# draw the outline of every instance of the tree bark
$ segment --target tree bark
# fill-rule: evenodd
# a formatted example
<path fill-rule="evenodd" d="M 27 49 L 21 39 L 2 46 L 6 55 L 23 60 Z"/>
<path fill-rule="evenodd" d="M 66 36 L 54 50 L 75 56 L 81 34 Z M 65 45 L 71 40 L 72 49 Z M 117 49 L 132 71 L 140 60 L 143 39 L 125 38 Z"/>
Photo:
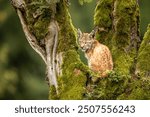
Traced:
<path fill-rule="evenodd" d="M 16 2 L 18 0 L 12 0 L 13 5 L 16 9 L 20 19 L 26 36 L 30 44 L 36 52 L 38 52 L 45 62 L 47 66 L 47 75 L 49 82 L 50 86 L 49 95 L 49 99 L 147 99 L 150 97 L 150 93 L 146 89 L 150 88 L 150 82 L 146 82 L 142 77 L 146 78 L 150 77 L 150 67 L 145 64 L 149 64 L 149 57 L 145 55 L 150 55 L 149 46 L 149 28 L 141 44 L 140 34 L 139 27 L 140 20 L 139 7 L 137 0 L 98 0 L 97 5 L 95 9 L 94 20 L 94 25 L 98 27 L 98 31 L 96 36 L 100 43 L 107 45 L 110 49 L 113 57 L 114 66 L 114 70 L 108 76 L 108 78 L 102 79 L 95 83 L 94 84 L 88 76 L 96 77 L 95 73 L 94 73 L 85 65 L 81 62 L 78 51 L 78 47 L 76 39 L 77 37 L 76 30 L 72 23 L 72 21 L 68 9 L 68 1 L 64 0 L 44 1 L 38 0 L 24 0 L 24 3 Z"/>

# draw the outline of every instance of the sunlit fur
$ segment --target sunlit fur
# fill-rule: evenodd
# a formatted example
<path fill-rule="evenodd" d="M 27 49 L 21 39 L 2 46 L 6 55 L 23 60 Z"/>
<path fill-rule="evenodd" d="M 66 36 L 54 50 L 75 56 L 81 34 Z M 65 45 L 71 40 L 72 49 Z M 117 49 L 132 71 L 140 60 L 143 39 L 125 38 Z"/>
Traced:
<path fill-rule="evenodd" d="M 100 43 L 95 39 L 88 33 L 82 33 L 84 34 L 80 35 L 79 42 L 80 47 L 85 53 L 85 55 L 88 61 L 89 68 L 93 71 L 99 73 L 101 77 L 106 77 L 107 75 L 107 71 L 109 71 L 113 69 L 113 64 L 112 57 L 110 51 L 107 46 L 104 45 Z"/>

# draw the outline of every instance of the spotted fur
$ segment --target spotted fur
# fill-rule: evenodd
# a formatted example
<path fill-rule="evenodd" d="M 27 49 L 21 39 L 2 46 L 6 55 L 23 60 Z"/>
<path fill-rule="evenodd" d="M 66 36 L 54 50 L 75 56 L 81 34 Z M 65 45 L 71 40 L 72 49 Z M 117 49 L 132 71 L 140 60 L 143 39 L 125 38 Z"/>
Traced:
<path fill-rule="evenodd" d="M 83 33 L 79 32 L 78 39 L 79 37 L 79 45 L 82 50 L 83 50 L 88 61 L 88 65 L 91 70 L 100 74 L 101 77 L 106 77 L 107 75 L 107 71 L 109 71 L 113 69 L 113 65 L 112 56 L 110 51 L 108 47 L 100 43 L 94 38 L 93 34 L 89 33 Z"/>

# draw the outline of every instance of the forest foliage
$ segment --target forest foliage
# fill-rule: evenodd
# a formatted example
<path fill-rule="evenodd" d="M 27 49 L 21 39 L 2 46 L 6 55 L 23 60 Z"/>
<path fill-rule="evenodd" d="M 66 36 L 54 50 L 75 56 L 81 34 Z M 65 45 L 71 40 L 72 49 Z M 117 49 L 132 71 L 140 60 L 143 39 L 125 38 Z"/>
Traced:
<path fill-rule="evenodd" d="M 20 24 L 16 14 L 9 2 L 10 1 L 2 0 L 0 2 L 0 99 L 48 99 L 48 87 L 44 80 L 45 78 L 45 66 L 43 61 L 39 57 L 31 48 L 27 42 L 25 38 Z M 87 93 L 86 99 L 110 99 L 110 97 L 114 97 L 111 99 L 149 99 L 140 93 L 142 93 L 149 90 L 150 83 L 146 80 L 150 79 L 141 79 L 144 84 L 141 84 L 140 80 L 133 82 L 130 76 L 125 76 L 119 73 L 113 73 L 110 73 L 110 77 L 114 79 L 107 80 L 103 79 L 100 83 L 100 86 L 105 87 L 109 84 L 111 87 L 106 91 L 100 87 L 92 86 L 96 89 L 91 95 L 91 91 Z M 88 32 L 92 30 L 94 26 L 93 23 L 93 18 L 95 5 L 95 1 L 91 2 L 91 0 L 79 0 L 80 4 L 76 1 L 72 0 L 70 8 L 72 19 L 73 17 L 73 23 L 76 27 L 80 27 L 83 31 Z M 140 9 L 141 9 L 140 13 L 141 17 L 141 33 L 142 31 L 141 37 L 143 37 L 145 31 L 148 24 L 150 20 L 149 14 L 149 10 L 150 0 L 145 0 L 140 2 Z M 141 53 L 138 57 L 139 60 L 138 67 L 143 70 L 141 73 L 146 75 L 145 71 L 149 70 L 149 66 L 144 69 L 143 64 L 146 65 L 149 59 L 146 59 L 147 61 L 142 61 L 145 57 L 149 58 L 149 56 L 142 51 L 150 49 L 149 46 L 145 44 L 149 43 L 150 34 L 149 29 L 144 36 L 145 42 L 144 40 L 140 49 Z M 120 83 L 122 87 L 127 87 L 124 92 L 124 88 L 115 88 L 115 85 Z M 149 95 L 149 92 L 145 92 L 146 95 Z M 137 95 L 127 95 L 132 93 Z M 85 57 L 82 57 L 84 62 Z M 133 88 L 136 89 L 133 93 Z M 128 80 L 123 80 L 125 78 Z M 125 92 L 127 93 L 121 93 Z"/>

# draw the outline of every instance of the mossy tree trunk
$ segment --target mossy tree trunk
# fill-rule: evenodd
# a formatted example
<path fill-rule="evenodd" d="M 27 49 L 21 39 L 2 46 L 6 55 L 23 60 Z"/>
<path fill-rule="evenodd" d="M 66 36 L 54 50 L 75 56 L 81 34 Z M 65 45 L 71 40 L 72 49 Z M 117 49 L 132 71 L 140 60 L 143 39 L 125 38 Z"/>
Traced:
<path fill-rule="evenodd" d="M 59 68 L 61 73 L 57 75 L 58 93 L 54 86 L 50 84 L 49 99 L 146 99 L 150 98 L 150 93 L 145 91 L 148 91 L 150 84 L 147 78 L 150 77 L 149 57 L 145 55 L 150 55 L 149 47 L 150 35 L 148 30 L 145 36 L 143 42 L 140 38 L 139 25 L 139 6 L 136 0 L 99 0 L 95 9 L 94 21 L 94 25 L 99 27 L 99 31 L 97 34 L 97 39 L 102 43 L 108 46 L 112 53 L 114 64 L 114 71 L 109 74 L 108 78 L 103 79 L 99 80 L 99 82 L 91 84 L 90 93 L 87 84 L 87 74 L 93 77 L 93 74 L 86 65 L 81 62 L 78 51 L 78 46 L 76 42 L 77 35 L 76 34 L 76 30 L 72 23 L 70 15 L 68 9 L 68 5 L 67 0 L 55 0 L 51 2 L 40 0 L 25 0 L 25 6 L 23 9 L 18 7 L 16 9 L 22 12 L 25 21 L 30 33 L 35 36 L 37 42 L 44 52 L 46 48 L 41 43 L 46 37 L 49 33 L 48 26 L 53 19 L 58 25 L 58 42 L 56 51 L 56 55 L 60 55 L 61 57 L 60 61 L 55 61 L 60 63 Z M 43 44 L 46 45 L 46 43 Z"/>
<path fill-rule="evenodd" d="M 113 58 L 114 66 L 114 70 L 109 76 L 107 79 L 101 79 L 95 88 L 92 95 L 89 99 L 149 99 L 150 93 L 149 91 L 150 87 L 150 80 L 149 82 L 150 74 L 150 66 L 149 57 L 150 53 L 149 48 L 149 40 L 150 36 L 149 31 L 149 27 L 143 39 L 140 38 L 140 31 L 139 27 L 140 23 L 140 14 L 138 0 L 99 0 L 96 7 L 95 11 L 94 20 L 94 25 L 99 27 L 100 29 L 97 35 L 97 39 L 102 43 L 106 44 L 111 50 Z"/>
<path fill-rule="evenodd" d="M 136 65 L 136 60 L 138 52 L 139 45 L 141 41 L 140 39 L 139 30 L 139 7 L 137 1 L 138 0 L 99 0 L 99 1 L 96 8 L 94 19 L 94 24 L 99 26 L 99 27 L 103 29 L 103 30 L 99 32 L 98 37 L 98 38 L 102 44 L 103 43 L 106 44 L 111 50 L 112 51 L 115 68 L 115 70 L 116 70 L 124 74 L 130 74 L 130 73 L 134 74 Z"/>

